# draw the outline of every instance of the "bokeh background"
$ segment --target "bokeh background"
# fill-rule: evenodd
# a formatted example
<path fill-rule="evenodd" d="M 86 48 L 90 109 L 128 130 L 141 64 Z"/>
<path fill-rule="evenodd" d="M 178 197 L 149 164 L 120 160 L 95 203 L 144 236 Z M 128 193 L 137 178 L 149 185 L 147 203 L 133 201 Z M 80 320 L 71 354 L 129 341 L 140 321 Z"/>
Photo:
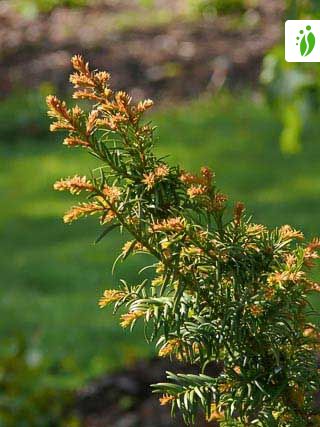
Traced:
<path fill-rule="evenodd" d="M 0 427 L 137 427 L 182 425 L 180 420 L 170 421 L 167 413 L 150 397 L 149 382 L 157 381 L 168 367 L 165 362 L 156 360 L 153 348 L 144 343 L 142 330 L 137 328 L 132 335 L 123 331 L 109 310 L 98 310 L 97 301 L 104 288 L 114 287 L 121 276 L 133 282 L 144 259 L 137 257 L 118 267 L 115 274 L 111 275 L 112 264 L 123 242 L 115 233 L 97 245 L 93 243 L 100 230 L 95 220 L 81 221 L 71 226 L 64 225 L 60 217 L 72 202 L 72 198 L 54 192 L 52 186 L 56 179 L 77 173 L 87 174 L 96 161 L 80 150 L 67 150 L 57 135 L 49 135 L 44 99 L 50 92 L 69 99 L 70 57 L 76 53 L 84 54 L 94 68 L 106 69 L 112 73 L 113 86 L 130 92 L 135 99 L 152 97 L 157 103 L 150 117 L 157 126 L 157 153 L 170 156 L 170 161 L 193 171 L 204 164 L 214 168 L 221 189 L 233 200 L 243 200 L 256 221 L 272 226 L 289 223 L 301 230 L 309 237 L 320 234 L 320 145 L 319 140 L 320 64 L 287 64 L 284 60 L 284 23 L 286 19 L 317 19 L 320 15 L 319 1 L 306 0 L 11 0 L 0 3 L 0 188 L 1 196 L 0 225 L 1 246 L 0 329 Z"/>

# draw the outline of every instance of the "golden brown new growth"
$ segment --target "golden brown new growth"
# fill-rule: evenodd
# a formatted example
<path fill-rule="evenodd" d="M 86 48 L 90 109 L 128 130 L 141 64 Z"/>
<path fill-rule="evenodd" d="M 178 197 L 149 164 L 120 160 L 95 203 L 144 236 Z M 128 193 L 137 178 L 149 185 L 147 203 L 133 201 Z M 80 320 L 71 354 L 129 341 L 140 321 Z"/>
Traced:
<path fill-rule="evenodd" d="M 105 185 L 102 190 L 102 192 L 103 194 L 110 203 L 113 204 L 119 200 L 121 193 L 121 189 L 115 186 L 111 186 Z"/>
<path fill-rule="evenodd" d="M 170 170 L 168 166 L 164 164 L 157 166 L 153 171 L 143 175 L 143 177 L 142 182 L 147 186 L 147 190 L 151 190 L 154 186 L 157 181 L 159 181 L 169 175 Z"/>
<path fill-rule="evenodd" d="M 163 406 L 170 404 L 175 398 L 174 396 L 167 394 L 163 395 L 163 396 L 159 398 L 160 405 Z"/>
<path fill-rule="evenodd" d="M 97 203 L 82 203 L 82 204 L 75 206 L 74 206 L 64 215 L 63 219 L 65 223 L 70 223 L 82 217 L 83 216 L 92 215 L 99 212 L 103 211 L 103 207 Z"/>
<path fill-rule="evenodd" d="M 309 245 L 304 251 L 304 264 L 306 267 L 311 268 L 315 267 L 316 264 L 315 261 L 320 258 L 318 252 L 315 250 L 311 249 L 311 248 Z"/>
<path fill-rule="evenodd" d="M 181 172 L 180 179 L 187 187 L 187 193 L 190 198 L 194 198 L 205 195 L 208 195 L 212 187 L 212 182 L 214 175 L 212 171 L 207 167 L 202 167 L 200 170 L 200 175 L 196 175 L 185 171 Z"/>
<path fill-rule="evenodd" d="M 54 189 L 60 191 L 70 191 L 71 194 L 80 194 L 81 191 L 87 191 L 91 192 L 94 191 L 94 187 L 91 182 L 87 180 L 85 176 L 81 177 L 77 175 L 73 176 L 75 177 L 70 178 L 62 179 L 58 181 L 54 184 Z"/>
<path fill-rule="evenodd" d="M 192 185 L 188 188 L 187 193 L 188 195 L 191 199 L 199 196 L 204 195 L 207 193 L 208 189 L 205 187 L 201 185 L 195 186 L 196 185 Z"/>
<path fill-rule="evenodd" d="M 207 417 L 207 421 L 210 422 L 218 421 L 217 422 L 224 420 L 224 413 L 217 408 L 219 407 L 215 404 L 217 403 L 212 403 L 211 406 L 211 412 L 209 417 Z"/>
<path fill-rule="evenodd" d="M 105 290 L 102 297 L 99 300 L 98 304 L 100 308 L 103 308 L 112 303 L 118 301 L 124 297 L 126 295 L 125 292 L 122 292 L 118 290 L 113 290 L 115 289 L 111 290 Z"/>
<path fill-rule="evenodd" d="M 69 147 L 83 147 L 87 148 L 90 147 L 90 143 L 89 142 L 76 137 L 74 137 L 70 136 L 72 137 L 67 137 L 64 139 L 63 144 Z M 50 129 L 53 130 L 57 130 L 55 129 Z"/>
<path fill-rule="evenodd" d="M 151 190 L 154 186 L 156 182 L 156 177 L 153 171 L 143 175 L 143 177 L 142 182 L 147 186 L 147 190 Z"/>
<path fill-rule="evenodd" d="M 289 225 L 283 225 L 279 230 L 280 237 L 284 240 L 300 239 L 303 240 L 304 238 L 304 236 L 302 232 L 298 230 L 296 230 Z"/>
<path fill-rule="evenodd" d="M 318 250 L 320 249 L 320 238 L 315 238 L 308 244 L 307 248 L 311 251 Z"/>
<path fill-rule="evenodd" d="M 64 101 L 60 101 L 57 97 L 50 95 L 47 98 L 47 105 L 49 109 L 48 111 L 48 115 L 57 120 L 50 125 L 50 131 L 64 130 L 69 131 L 75 131 L 75 120 L 77 117 L 74 118 L 71 110 L 68 110 Z"/>
<path fill-rule="evenodd" d="M 288 268 L 291 269 L 296 266 L 297 260 L 296 256 L 290 253 L 284 255 L 285 263 Z"/>
<path fill-rule="evenodd" d="M 56 119 L 63 119 L 67 121 L 71 121 L 72 117 L 70 113 L 70 110 L 67 109 L 66 104 L 64 101 L 60 101 L 56 96 L 50 95 L 46 98 L 48 109 L 49 107 L 48 114 L 49 116 Z"/>
<path fill-rule="evenodd" d="M 196 175 L 186 171 L 182 171 L 180 176 L 180 180 L 184 183 L 188 185 L 192 185 L 197 184 L 206 188 L 210 187 L 215 176 L 211 169 L 206 166 L 204 166 L 200 168 L 200 174 Z"/>
<path fill-rule="evenodd" d="M 159 357 L 166 357 L 174 353 L 175 352 L 177 352 L 181 346 L 181 340 L 177 339 L 179 338 L 175 338 L 167 341 L 161 348 L 158 353 Z"/>
<path fill-rule="evenodd" d="M 264 225 L 251 223 L 246 226 L 246 231 L 249 235 L 256 236 L 261 236 L 265 233 L 267 232 L 267 228 Z"/>
<path fill-rule="evenodd" d="M 163 231 L 164 232 L 179 232 L 184 230 L 186 225 L 186 223 L 184 219 L 180 217 L 175 217 L 177 218 L 171 218 L 167 220 L 163 220 L 152 224 L 151 229 L 152 231 L 159 232 Z"/>
<path fill-rule="evenodd" d="M 270 284 L 274 284 L 283 285 L 289 282 L 298 283 L 302 281 L 306 276 L 305 272 L 301 271 L 293 272 L 287 271 L 283 271 L 281 272 L 277 271 L 273 273 L 268 277 L 268 283 Z"/>
<path fill-rule="evenodd" d="M 107 84 L 110 79 L 110 74 L 104 71 L 100 72 L 91 72 L 89 67 L 89 63 L 84 61 L 83 57 L 79 55 L 72 56 L 71 62 L 73 67 L 76 72 L 70 76 L 70 81 L 74 86 L 76 88 L 94 88 L 103 91 L 107 88 Z"/>
<path fill-rule="evenodd" d="M 260 307 L 262 306 L 255 304 L 251 304 L 253 305 L 249 306 L 249 310 L 254 317 L 258 317 L 263 314 L 263 307 Z"/>
<path fill-rule="evenodd" d="M 201 167 L 199 176 L 185 171 L 180 174 L 180 178 L 181 182 L 185 184 L 187 188 L 187 194 L 191 200 L 193 200 L 201 206 L 205 208 L 209 212 L 220 212 L 225 209 L 228 196 L 216 190 L 214 184 L 214 178 L 215 176 L 211 169 L 207 167 Z"/>
<path fill-rule="evenodd" d="M 123 328 L 126 328 L 131 326 L 134 321 L 144 316 L 146 314 L 142 311 L 139 310 L 135 311 L 134 311 L 121 315 L 121 321 L 120 323 Z"/>
<path fill-rule="evenodd" d="M 84 61 L 81 56 L 77 55 L 72 58 L 72 64 L 76 72 L 71 75 L 70 80 L 76 90 L 72 96 L 76 99 L 87 99 L 100 103 L 99 111 L 92 111 L 87 123 L 87 134 L 90 135 L 95 125 L 102 125 L 112 130 L 116 130 L 120 127 L 122 123 L 130 122 L 136 125 L 142 114 L 153 105 L 152 101 L 148 99 L 140 102 L 136 105 L 132 105 L 132 99 L 128 94 L 123 91 L 113 92 L 108 85 L 110 78 L 109 72 L 101 71 L 90 71 L 88 63 Z M 100 118 L 98 113 L 102 113 Z"/>
<path fill-rule="evenodd" d="M 97 110 L 93 110 L 89 113 L 88 118 L 86 124 L 86 136 L 88 137 L 92 134 L 95 129 L 99 115 L 99 111 Z"/>
<path fill-rule="evenodd" d="M 56 97 L 51 95 L 47 96 L 47 104 L 49 108 L 48 114 L 57 120 L 50 127 L 50 131 L 64 130 L 70 132 L 70 135 L 64 140 L 64 144 L 70 147 L 82 146 L 87 148 L 91 146 L 91 136 L 97 128 L 106 128 L 110 130 L 121 130 L 123 124 L 130 124 L 136 127 L 137 136 L 153 131 L 150 126 L 146 125 L 138 129 L 137 125 L 143 113 L 153 106 L 153 102 L 148 99 L 140 102 L 136 105 L 132 105 L 132 99 L 128 94 L 123 91 L 114 92 L 108 85 L 110 78 L 109 73 L 102 71 L 91 71 L 88 63 L 79 55 L 74 55 L 71 60 L 72 65 L 75 71 L 70 77 L 70 81 L 74 86 L 75 90 L 73 94 L 73 99 L 85 99 L 93 101 L 98 104 L 86 117 L 81 109 L 77 106 L 71 109 L 67 109 L 65 102 L 61 101 Z"/>
<path fill-rule="evenodd" d="M 66 103 L 51 95 L 47 96 L 48 115 L 56 120 L 51 124 L 50 131 L 64 130 L 70 134 L 64 139 L 63 144 L 69 147 L 75 147 L 92 148 L 93 140 L 93 135 L 98 128 L 122 132 L 121 128 L 122 124 L 132 126 L 136 132 L 137 144 L 141 137 L 153 131 L 149 125 L 137 126 L 143 113 L 153 105 L 151 100 L 140 101 L 137 105 L 133 105 L 131 97 L 123 91 L 114 92 L 107 86 L 111 76 L 107 72 L 91 71 L 88 63 L 80 55 L 76 55 L 70 60 L 75 71 L 70 77 L 70 81 L 74 85 L 75 91 L 73 95 L 74 99 L 88 99 L 97 103 L 90 113 L 86 115 L 80 107 L 76 106 L 68 110 Z M 113 205 L 118 202 L 121 195 L 121 188 L 114 185 L 106 185 L 100 190 L 84 177 L 77 176 L 61 179 L 55 183 L 54 188 L 60 191 L 67 190 L 74 194 L 79 194 L 82 190 L 96 194 L 92 202 L 73 207 L 64 215 L 64 221 L 68 223 L 87 215 L 103 211 L 101 218 L 101 223 L 107 223 L 117 217 L 117 212 Z M 169 168 L 164 164 L 159 164 L 154 171 L 155 180 L 163 179 L 169 172 Z M 124 143 L 129 143 L 125 138 Z M 143 152 L 141 156 L 143 161 Z"/>
<path fill-rule="evenodd" d="M 222 193 L 216 193 L 213 200 L 208 203 L 208 210 L 211 211 L 219 211 L 224 209 L 226 205 L 227 199 L 228 201 L 228 196 Z"/>
<path fill-rule="evenodd" d="M 134 252 L 140 251 L 144 251 L 148 250 L 141 244 L 141 242 L 130 240 L 132 241 L 127 241 L 124 245 L 122 249 L 123 254 L 125 254 L 125 255 L 131 250 Z"/>
<path fill-rule="evenodd" d="M 233 213 L 234 219 L 234 223 L 237 225 L 239 225 L 241 221 L 241 219 L 245 211 L 245 206 L 242 202 L 238 202 L 235 204 L 234 211 L 234 215 Z"/>

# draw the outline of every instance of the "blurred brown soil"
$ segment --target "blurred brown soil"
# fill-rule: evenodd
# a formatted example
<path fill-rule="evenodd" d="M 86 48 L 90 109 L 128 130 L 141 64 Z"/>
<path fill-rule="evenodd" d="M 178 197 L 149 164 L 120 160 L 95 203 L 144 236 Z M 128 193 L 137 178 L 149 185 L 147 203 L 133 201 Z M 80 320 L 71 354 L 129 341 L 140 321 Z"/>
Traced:
<path fill-rule="evenodd" d="M 38 87 L 41 83 L 52 82 L 59 90 L 64 90 L 70 70 L 70 56 L 76 53 L 83 53 L 95 67 L 111 71 L 114 85 L 118 88 L 124 88 L 132 93 L 135 98 L 146 97 L 164 100 L 176 100 L 194 97 L 206 90 L 214 91 L 220 88 L 226 81 L 233 85 L 244 83 L 256 84 L 259 73 L 263 54 L 281 38 L 284 2 L 279 0 L 257 1 L 254 7 L 248 8 L 244 15 L 212 17 L 189 20 L 181 14 L 182 1 L 158 0 L 160 10 L 171 14 L 171 18 L 164 22 L 154 19 L 154 24 L 147 9 L 139 8 L 135 1 L 124 0 L 103 1 L 98 5 L 77 9 L 57 8 L 48 14 L 41 14 L 32 18 L 25 18 L 15 10 L 10 1 L 0 1 L 0 96 L 5 96 L 18 87 Z"/>

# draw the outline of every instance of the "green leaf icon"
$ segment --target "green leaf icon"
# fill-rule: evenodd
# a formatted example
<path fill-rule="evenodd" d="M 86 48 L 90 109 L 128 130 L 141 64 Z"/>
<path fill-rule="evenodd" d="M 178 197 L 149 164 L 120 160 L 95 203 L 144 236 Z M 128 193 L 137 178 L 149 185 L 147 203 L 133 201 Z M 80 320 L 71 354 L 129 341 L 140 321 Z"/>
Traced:
<path fill-rule="evenodd" d="M 309 32 L 308 34 L 303 36 L 300 45 L 300 52 L 303 57 L 305 57 L 310 54 L 313 50 L 315 45 L 316 40 L 314 35 L 313 32 Z"/>

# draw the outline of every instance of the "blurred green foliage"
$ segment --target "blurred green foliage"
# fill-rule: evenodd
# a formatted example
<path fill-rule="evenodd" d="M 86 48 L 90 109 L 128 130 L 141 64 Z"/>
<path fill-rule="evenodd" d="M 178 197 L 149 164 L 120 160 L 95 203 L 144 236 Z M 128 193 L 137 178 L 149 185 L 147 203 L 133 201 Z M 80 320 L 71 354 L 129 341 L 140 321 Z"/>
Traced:
<path fill-rule="evenodd" d="M 265 89 L 266 97 L 272 107 L 277 113 L 282 123 L 282 129 L 279 140 L 281 149 L 284 153 L 291 154 L 297 153 L 301 150 L 303 137 L 303 132 L 310 114 L 319 112 L 320 98 L 320 72 L 318 63 L 289 63 L 285 62 L 284 45 L 283 39 L 280 44 L 267 53 L 264 58 L 261 76 L 261 80 L 262 84 Z M 320 5 L 318 1 L 310 0 L 287 0 L 286 19 L 319 19 L 320 11 Z"/>
<path fill-rule="evenodd" d="M 248 1 L 242 0 L 227 0 L 229 1 L 221 0 L 189 0 L 189 4 L 193 10 L 202 15 L 224 15 L 232 13 L 243 13 L 246 9 Z"/>
<path fill-rule="evenodd" d="M 41 354 L 33 348 L 28 346 L 25 339 L 16 337 L 16 338 L 7 339 L 1 342 L 0 361 L 0 427 L 80 427 L 80 422 L 73 413 L 72 406 L 74 402 L 73 392 L 65 384 L 57 382 L 56 375 L 54 382 L 52 379 L 52 374 L 47 364 L 43 359 Z"/>
<path fill-rule="evenodd" d="M 6 98 L 0 102 L 0 134 L 2 140 L 14 141 L 22 135 L 26 135 L 37 138 L 40 137 L 47 137 L 49 122 L 46 115 L 46 107 L 44 101 L 45 96 L 54 90 L 51 84 L 47 83 L 43 83 L 39 88 L 31 90 L 17 90 L 13 92 Z"/>
<path fill-rule="evenodd" d="M 283 152 L 292 154 L 298 152 L 301 148 L 302 136 L 303 130 L 310 115 L 319 111 L 320 99 L 320 74 L 318 64 L 306 63 L 297 64 L 295 63 L 287 63 L 284 58 L 284 50 L 282 46 L 277 46 L 265 56 L 261 76 L 261 81 L 265 88 L 266 97 L 271 105 L 277 113 L 284 126 L 280 135 L 280 145 Z"/>
<path fill-rule="evenodd" d="M 21 13 L 27 17 L 32 17 L 38 14 L 38 13 L 49 12 L 53 9 L 58 6 L 75 7 L 82 7 L 88 4 L 88 0 L 13 0 L 17 8 Z"/>
<path fill-rule="evenodd" d="M 227 0 L 229 1 L 221 0 L 186 0 L 184 7 L 186 12 L 186 16 L 192 17 L 207 16 L 224 15 L 232 13 L 242 13 L 246 10 L 248 6 L 253 5 L 257 0 Z M 139 0 L 139 4 L 144 7 L 155 7 L 155 0 Z"/>
<path fill-rule="evenodd" d="M 187 16 L 196 14 L 205 15 L 225 15 L 231 13 L 241 13 L 245 11 L 248 4 L 248 0 L 187 0 L 185 7 Z M 51 12 L 54 8 L 63 6 L 64 7 L 75 8 L 82 7 L 99 2 L 96 0 L 13 0 L 18 11 L 27 17 L 33 17 L 40 13 L 46 13 Z M 154 0 L 138 0 L 138 3 L 143 7 L 156 9 L 156 5 Z M 252 4 L 255 0 L 251 0 Z"/>

